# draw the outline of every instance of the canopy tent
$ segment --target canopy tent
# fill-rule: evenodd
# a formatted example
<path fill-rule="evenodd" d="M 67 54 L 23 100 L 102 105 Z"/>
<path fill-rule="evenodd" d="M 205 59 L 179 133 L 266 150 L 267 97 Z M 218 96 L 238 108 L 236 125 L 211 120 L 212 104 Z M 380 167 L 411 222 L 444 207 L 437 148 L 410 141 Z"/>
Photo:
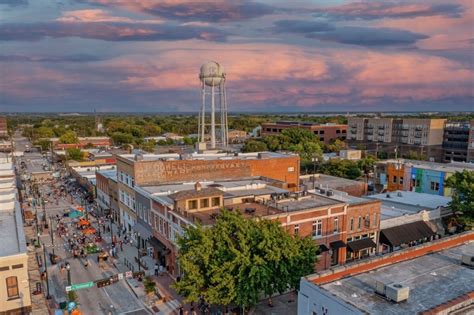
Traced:
<path fill-rule="evenodd" d="M 81 217 L 84 215 L 83 213 L 79 211 L 73 210 L 74 211 L 70 211 L 68 215 L 68 217 L 72 218 L 76 218 Z"/>
<path fill-rule="evenodd" d="M 96 232 L 97 231 L 93 228 L 88 228 L 82 231 L 83 233 L 83 234 L 87 235 L 91 234 L 95 234 Z"/>
<path fill-rule="evenodd" d="M 90 222 L 86 220 L 81 218 L 78 223 L 78 225 L 83 226 L 89 226 L 90 224 Z"/>

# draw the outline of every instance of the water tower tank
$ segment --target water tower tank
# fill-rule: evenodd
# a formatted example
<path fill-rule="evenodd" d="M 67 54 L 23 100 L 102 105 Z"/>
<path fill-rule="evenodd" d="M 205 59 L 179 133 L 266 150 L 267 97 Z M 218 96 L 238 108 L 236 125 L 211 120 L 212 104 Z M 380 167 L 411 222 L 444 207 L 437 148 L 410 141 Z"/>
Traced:
<path fill-rule="evenodd" d="M 199 76 L 202 81 L 208 86 L 218 86 L 221 82 L 224 76 L 224 70 L 222 66 L 216 62 L 212 61 L 211 61 L 202 65 L 200 69 L 200 74 Z"/>

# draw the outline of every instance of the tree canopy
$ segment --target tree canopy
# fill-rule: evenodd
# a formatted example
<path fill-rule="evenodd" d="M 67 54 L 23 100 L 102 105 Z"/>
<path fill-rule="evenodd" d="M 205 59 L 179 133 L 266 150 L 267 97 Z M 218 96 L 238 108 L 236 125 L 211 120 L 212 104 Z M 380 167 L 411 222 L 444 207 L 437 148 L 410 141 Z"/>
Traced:
<path fill-rule="evenodd" d="M 79 140 L 76 133 L 73 131 L 67 131 L 62 135 L 60 136 L 59 141 L 60 143 L 65 144 L 74 144 L 79 142 Z"/>
<path fill-rule="evenodd" d="M 452 200 L 450 203 L 450 207 L 454 212 L 459 214 L 461 218 L 464 222 L 467 227 L 474 228 L 474 172 L 468 170 L 464 170 L 461 172 L 457 172 L 448 178 L 446 182 L 447 187 L 451 187 L 453 189 L 452 196 Z"/>
<path fill-rule="evenodd" d="M 282 293 L 289 289 L 298 288 L 300 278 L 313 272 L 316 261 L 317 246 L 311 238 L 301 238 L 297 236 L 293 236 L 283 229 L 279 223 L 274 221 L 245 219 L 239 212 L 222 210 L 213 226 L 204 227 L 200 225 L 187 227 L 183 235 L 178 239 L 179 253 L 179 263 L 184 275 L 179 282 L 174 285 L 179 294 L 183 295 L 189 301 L 198 301 L 201 296 L 210 304 L 223 305 L 237 305 L 245 308 L 254 306 L 259 300 L 262 293 L 268 296 L 277 292 Z"/>
<path fill-rule="evenodd" d="M 70 160 L 81 161 L 83 160 L 84 156 L 83 152 L 79 149 L 75 148 L 67 148 L 66 151 L 67 158 Z"/>

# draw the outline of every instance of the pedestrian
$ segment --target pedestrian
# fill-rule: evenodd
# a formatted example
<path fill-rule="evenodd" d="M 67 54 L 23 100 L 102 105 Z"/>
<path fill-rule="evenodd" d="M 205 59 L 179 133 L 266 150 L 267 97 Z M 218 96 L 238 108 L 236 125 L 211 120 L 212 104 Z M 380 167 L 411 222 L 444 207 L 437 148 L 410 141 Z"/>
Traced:
<path fill-rule="evenodd" d="M 86 257 L 84 265 L 86 269 L 88 267 L 89 263 L 87 258 Z"/>
<path fill-rule="evenodd" d="M 155 262 L 154 268 L 154 272 L 155 276 L 158 276 L 159 269 L 159 265 L 156 263 Z"/>
<path fill-rule="evenodd" d="M 122 253 L 123 251 L 123 242 L 124 241 L 120 240 L 120 249 Z"/>
<path fill-rule="evenodd" d="M 181 305 L 179 308 L 179 315 L 183 315 L 184 313 L 183 308 Z"/>

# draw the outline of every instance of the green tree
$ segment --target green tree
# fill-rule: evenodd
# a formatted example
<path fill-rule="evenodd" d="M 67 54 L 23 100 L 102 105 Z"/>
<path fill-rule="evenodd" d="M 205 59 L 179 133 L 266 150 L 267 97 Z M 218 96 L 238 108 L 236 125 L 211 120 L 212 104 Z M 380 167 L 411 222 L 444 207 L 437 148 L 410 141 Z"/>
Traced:
<path fill-rule="evenodd" d="M 259 152 L 266 151 L 268 150 L 267 146 L 264 142 L 257 140 L 255 140 L 251 139 L 246 142 L 242 148 L 242 152 Z"/>
<path fill-rule="evenodd" d="M 467 228 L 474 228 L 474 171 L 464 170 L 461 172 L 457 172 L 448 178 L 446 182 L 446 186 L 453 189 L 452 196 L 452 200 L 450 204 L 451 209 L 459 216 Z"/>
<path fill-rule="evenodd" d="M 345 142 L 340 140 L 341 139 L 337 139 L 333 141 L 332 142 L 332 143 L 328 145 L 325 146 L 326 150 L 326 151 L 331 152 L 337 152 L 337 153 L 344 149 L 345 149 L 346 145 Z"/>
<path fill-rule="evenodd" d="M 74 131 L 67 131 L 62 135 L 60 136 L 59 141 L 60 143 L 65 144 L 74 144 L 79 142 L 77 135 Z"/>
<path fill-rule="evenodd" d="M 133 143 L 134 138 L 131 134 L 122 132 L 114 132 L 111 136 L 111 138 L 114 144 L 116 145 L 120 145 Z"/>
<path fill-rule="evenodd" d="M 40 146 L 42 151 L 47 151 L 49 150 L 51 145 L 51 141 L 50 141 L 46 139 L 41 139 L 43 140 L 39 140 L 35 143 Z"/>
<path fill-rule="evenodd" d="M 67 150 L 66 148 L 66 153 L 68 160 L 82 161 L 84 156 L 83 153 L 80 149 L 76 148 L 68 148 Z"/>
<path fill-rule="evenodd" d="M 49 138 L 54 137 L 54 134 L 53 129 L 45 126 L 41 126 L 34 131 L 36 139 L 37 138 Z"/>
<path fill-rule="evenodd" d="M 152 140 L 145 142 L 142 144 L 141 144 L 140 148 L 147 152 L 154 152 L 156 146 L 156 142 Z"/>
<path fill-rule="evenodd" d="M 215 225 L 204 227 L 200 225 L 187 227 L 183 236 L 178 239 L 179 251 L 179 261 L 184 275 L 181 280 L 174 285 L 179 294 L 185 296 L 187 301 L 197 301 L 201 295 L 208 303 L 220 305 L 238 305 L 246 308 L 254 306 L 258 301 L 261 294 L 270 295 L 276 292 L 283 292 L 289 289 L 297 288 L 301 277 L 313 272 L 316 261 L 317 245 L 309 238 L 294 237 L 285 231 L 277 221 L 245 219 L 239 212 L 223 210 L 219 215 Z"/>

